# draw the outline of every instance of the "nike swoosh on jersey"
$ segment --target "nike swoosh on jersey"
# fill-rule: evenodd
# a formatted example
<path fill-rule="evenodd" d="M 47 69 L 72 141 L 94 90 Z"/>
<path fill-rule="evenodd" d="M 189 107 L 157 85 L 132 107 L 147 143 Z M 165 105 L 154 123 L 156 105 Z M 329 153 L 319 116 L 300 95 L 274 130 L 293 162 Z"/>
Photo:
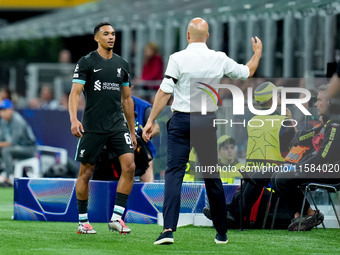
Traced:
<path fill-rule="evenodd" d="M 103 69 L 101 68 L 99 69 L 94 69 L 93 72 L 97 72 Z"/>

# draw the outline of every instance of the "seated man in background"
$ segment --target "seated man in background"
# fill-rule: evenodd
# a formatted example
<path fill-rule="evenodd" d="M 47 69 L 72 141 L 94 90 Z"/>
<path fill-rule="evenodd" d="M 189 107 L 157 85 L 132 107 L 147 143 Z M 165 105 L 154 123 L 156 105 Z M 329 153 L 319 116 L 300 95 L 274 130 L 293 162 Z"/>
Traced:
<path fill-rule="evenodd" d="M 59 100 L 55 99 L 54 96 L 53 92 L 52 85 L 48 83 L 44 83 L 41 85 L 39 98 L 32 98 L 29 103 L 29 108 L 32 109 L 55 110 L 59 109 Z"/>
<path fill-rule="evenodd" d="M 247 172 L 253 169 L 259 169 L 263 167 L 273 167 L 278 166 L 285 162 L 285 157 L 289 150 L 289 144 L 295 134 L 295 127 L 293 127 L 291 122 L 292 116 L 288 108 L 285 117 L 279 114 L 278 109 L 281 103 L 279 95 L 277 98 L 277 102 L 275 106 L 273 106 L 274 102 L 273 95 L 273 90 L 277 90 L 277 94 L 281 92 L 281 87 L 276 87 L 272 82 L 264 82 L 257 87 L 254 92 L 254 98 L 262 110 L 266 110 L 275 107 L 275 111 L 269 115 L 258 115 L 251 118 L 254 123 L 262 122 L 264 124 L 260 128 L 255 125 L 248 125 L 247 128 L 248 139 L 246 161 L 246 166 L 241 168 L 241 173 Z M 263 183 L 256 185 L 247 181 L 242 186 L 242 215 L 249 216 L 251 212 L 253 205 L 257 200 L 261 194 L 263 189 L 269 182 L 270 174 Z M 236 192 L 231 202 L 227 206 L 227 215 L 230 216 L 229 219 L 237 219 L 239 212 L 239 196 L 240 192 Z M 210 211 L 208 207 L 205 207 L 203 212 L 207 218 L 210 218 Z M 263 177 L 261 172 L 257 173 L 248 173 L 257 178 Z M 274 126 L 274 120 L 280 120 L 279 122 L 277 121 Z M 282 127 L 281 122 L 286 125 Z M 273 120 L 272 122 L 267 120 Z"/>
<path fill-rule="evenodd" d="M 218 138 L 217 142 L 218 156 L 218 164 L 220 175 L 222 182 L 232 184 L 236 181 L 236 184 L 239 184 L 239 180 L 242 176 L 238 170 L 245 164 L 240 163 L 237 157 L 237 147 L 235 143 L 235 139 L 232 137 L 227 135 L 223 135 Z M 190 152 L 189 157 L 189 162 L 187 163 L 187 167 L 183 181 L 188 182 L 200 180 L 203 180 L 203 178 L 200 178 L 199 174 L 196 169 L 196 167 L 199 167 L 199 161 L 193 146 Z"/>
<path fill-rule="evenodd" d="M 279 197 L 287 204 L 292 216 L 292 223 L 288 226 L 288 230 L 297 232 L 300 221 L 300 213 L 303 202 L 304 195 L 298 185 L 314 182 L 319 183 L 335 184 L 340 182 L 340 174 L 335 170 L 339 168 L 340 157 L 339 153 L 340 147 L 340 141 L 339 120 L 336 121 L 329 118 L 329 110 L 331 101 L 327 93 L 327 86 L 322 85 L 319 89 L 317 100 L 315 105 L 322 120 L 321 124 L 316 126 L 310 130 L 298 132 L 291 144 L 293 146 L 299 145 L 306 146 L 311 148 L 311 152 L 306 155 L 297 163 L 294 170 L 275 173 L 270 180 Z M 303 216 L 301 220 L 301 231 L 310 230 L 324 221 L 324 215 L 319 211 L 314 211 L 311 207 L 307 200 L 303 209 Z"/>
<path fill-rule="evenodd" d="M 1 119 L 0 124 L 0 145 L 2 165 L 6 174 L 6 175 L 1 181 L 3 186 L 12 186 L 12 181 L 9 177 L 13 174 L 14 170 L 14 159 L 24 159 L 34 157 L 36 153 L 36 139 L 31 128 L 20 114 L 14 110 L 13 104 L 11 100 L 7 99 L 3 99 L 0 104 L 0 115 Z"/>
<path fill-rule="evenodd" d="M 340 160 L 338 153 L 340 146 L 340 135 L 337 131 L 339 124 L 329 119 L 328 114 L 330 101 L 327 95 L 327 86 L 324 85 L 320 87 L 315 106 L 322 122 L 314 127 L 310 130 L 304 130 L 296 133 L 290 144 L 291 150 L 285 158 L 283 171 L 268 172 L 258 171 L 250 173 L 243 173 L 248 176 L 244 185 L 242 209 L 243 216 L 250 210 L 260 194 L 263 188 L 270 183 L 278 196 L 282 198 L 283 202 L 287 205 L 292 221 L 288 228 L 289 231 L 298 231 L 300 213 L 304 196 L 302 192 L 298 187 L 299 185 L 311 182 L 332 183 L 340 183 L 339 176 L 322 171 L 335 166 Z M 307 200 L 304 209 L 304 216 L 301 221 L 301 231 L 311 230 L 315 226 L 321 224 L 324 219 L 324 215 L 318 211 L 313 211 Z"/>

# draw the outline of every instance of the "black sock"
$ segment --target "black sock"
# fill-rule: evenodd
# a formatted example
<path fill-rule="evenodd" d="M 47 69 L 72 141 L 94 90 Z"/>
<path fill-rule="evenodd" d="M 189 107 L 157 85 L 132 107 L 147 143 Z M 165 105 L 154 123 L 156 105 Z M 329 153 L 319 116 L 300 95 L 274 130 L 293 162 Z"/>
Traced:
<path fill-rule="evenodd" d="M 125 208 L 126 206 L 129 195 L 128 195 L 121 193 L 117 192 L 116 195 L 115 201 L 115 205 L 117 205 Z"/>
<path fill-rule="evenodd" d="M 114 208 L 113 213 L 111 219 L 111 221 L 115 221 L 116 220 L 121 219 L 124 213 L 126 206 L 129 195 L 128 195 L 121 193 L 117 192 L 116 195 Z"/>
<path fill-rule="evenodd" d="M 78 200 L 77 198 L 77 204 L 79 216 L 79 224 L 88 222 L 87 208 L 88 204 L 88 200 Z"/>
<path fill-rule="evenodd" d="M 77 201 L 78 213 L 81 214 L 87 213 L 88 201 L 89 200 L 81 200 L 77 199 Z"/>

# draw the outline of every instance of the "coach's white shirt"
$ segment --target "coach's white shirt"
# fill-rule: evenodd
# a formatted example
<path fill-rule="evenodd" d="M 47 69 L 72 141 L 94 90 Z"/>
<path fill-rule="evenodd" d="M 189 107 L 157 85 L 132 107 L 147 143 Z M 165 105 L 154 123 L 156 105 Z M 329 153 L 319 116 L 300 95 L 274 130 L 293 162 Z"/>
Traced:
<path fill-rule="evenodd" d="M 178 80 L 176 85 L 171 78 L 164 78 L 160 86 L 161 90 L 166 93 L 174 93 L 174 100 L 171 109 L 172 111 L 189 112 L 198 112 L 200 109 L 193 110 L 193 107 L 190 108 L 190 100 L 193 96 L 193 91 L 190 91 L 190 78 L 200 78 L 204 82 L 205 79 L 212 79 L 209 85 L 213 86 L 213 83 L 218 84 L 221 78 L 225 75 L 233 79 L 239 79 L 246 80 L 249 76 L 249 68 L 245 65 L 239 64 L 229 57 L 223 52 L 218 52 L 209 49 L 205 43 L 190 43 L 185 50 L 175 53 L 170 56 L 165 75 L 172 77 Z M 213 105 L 214 106 L 207 111 L 213 111 L 217 110 L 217 106 Z"/>

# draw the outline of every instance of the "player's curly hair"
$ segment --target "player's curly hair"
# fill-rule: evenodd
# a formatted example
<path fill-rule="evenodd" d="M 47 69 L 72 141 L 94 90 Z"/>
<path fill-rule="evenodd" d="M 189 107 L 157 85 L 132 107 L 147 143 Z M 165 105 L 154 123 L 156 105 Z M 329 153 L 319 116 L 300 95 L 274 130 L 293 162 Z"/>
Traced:
<path fill-rule="evenodd" d="M 97 24 L 94 29 L 94 35 L 96 35 L 102 26 L 106 26 L 107 25 L 111 26 L 113 25 L 108 22 L 102 22 L 98 24 Z"/>

